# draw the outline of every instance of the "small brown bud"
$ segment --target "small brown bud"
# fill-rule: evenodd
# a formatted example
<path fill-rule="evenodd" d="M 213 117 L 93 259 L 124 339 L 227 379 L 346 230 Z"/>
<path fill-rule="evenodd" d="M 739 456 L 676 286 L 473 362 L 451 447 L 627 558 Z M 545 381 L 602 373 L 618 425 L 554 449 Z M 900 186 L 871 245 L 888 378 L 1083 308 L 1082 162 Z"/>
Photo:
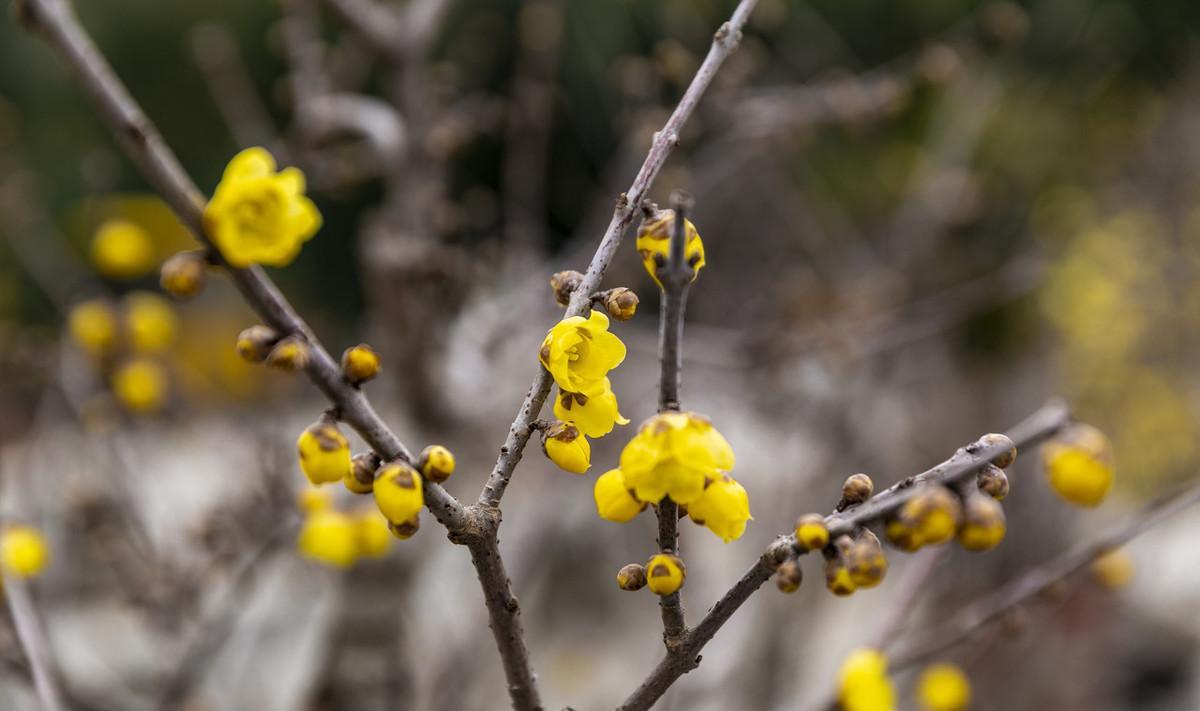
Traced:
<path fill-rule="evenodd" d="M 996 457 L 991 461 L 994 465 L 1002 469 L 1006 469 L 1014 463 L 1017 456 L 1017 450 L 1014 444 L 1010 438 L 1003 434 L 992 433 L 985 435 L 978 440 L 979 444 L 986 447 L 1004 447 L 1006 451 Z"/>
<path fill-rule="evenodd" d="M 630 289 L 623 287 L 619 287 L 610 290 L 606 293 L 603 304 L 605 309 L 611 317 L 619 321 L 625 321 L 630 319 L 635 315 L 639 301 L 637 295 Z"/>
<path fill-rule="evenodd" d="M 243 330 L 238 336 L 236 345 L 238 353 L 244 360 L 254 363 L 263 362 L 280 338 L 279 334 L 269 327 L 259 324 Z"/>
<path fill-rule="evenodd" d="M 375 477 L 375 472 L 381 463 L 379 457 L 372 452 L 356 454 L 352 459 L 352 468 L 349 476 L 345 477 L 343 482 L 347 489 L 357 494 L 372 494 Z"/>
<path fill-rule="evenodd" d="M 1009 494 L 1010 488 L 1008 477 L 1002 469 L 995 465 L 989 465 L 978 474 L 977 483 L 979 489 L 997 501 L 1002 501 Z"/>
<path fill-rule="evenodd" d="M 636 563 L 631 563 L 621 568 L 617 574 L 617 579 L 618 585 L 622 590 L 631 591 L 635 591 L 639 590 L 645 586 L 647 581 L 646 576 L 646 570 L 643 565 Z"/>
<path fill-rule="evenodd" d="M 164 262 L 160 271 L 160 286 L 169 294 L 178 299 L 185 299 L 195 296 L 204 288 L 207 276 L 206 271 L 207 266 L 203 254 L 196 251 L 188 251 L 175 254 Z"/>
<path fill-rule="evenodd" d="M 583 279 L 583 275 L 577 271 L 569 270 L 557 272 L 551 277 L 550 282 L 556 301 L 561 306 L 567 306 L 570 301 L 571 295 L 579 286 Z"/>
<path fill-rule="evenodd" d="M 788 593 L 792 593 L 798 590 L 802 581 L 802 570 L 798 560 L 793 558 L 782 563 L 776 571 L 775 576 L 775 581 L 778 588 L 781 592 Z"/>
<path fill-rule="evenodd" d="M 377 353 L 367 344 L 360 344 L 346 349 L 342 355 L 341 364 L 343 373 L 351 383 L 357 385 L 376 377 L 380 371 L 380 359 Z"/>
<path fill-rule="evenodd" d="M 847 478 L 842 488 L 842 496 L 837 505 L 836 510 L 841 511 L 851 506 L 860 504 L 868 500 L 874 494 L 874 487 L 873 482 L 869 476 L 859 472 Z"/>
<path fill-rule="evenodd" d="M 294 372 L 306 368 L 309 362 L 310 356 L 309 346 L 302 338 L 291 336 L 279 341 L 271 350 L 266 360 L 267 366 L 286 372 Z"/>

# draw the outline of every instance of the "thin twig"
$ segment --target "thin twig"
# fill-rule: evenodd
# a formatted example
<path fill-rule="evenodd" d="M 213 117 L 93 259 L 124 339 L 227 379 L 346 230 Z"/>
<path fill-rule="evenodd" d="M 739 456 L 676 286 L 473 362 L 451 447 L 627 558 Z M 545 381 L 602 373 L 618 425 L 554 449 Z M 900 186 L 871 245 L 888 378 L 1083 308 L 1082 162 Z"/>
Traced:
<path fill-rule="evenodd" d="M 649 152 L 629 189 L 619 196 L 610 222 L 579 287 L 573 292 L 565 317 L 582 316 L 590 309 L 591 295 L 596 291 L 636 211 L 651 188 L 664 163 L 679 140 L 679 134 L 724 61 L 739 45 L 742 28 L 759 0 L 741 0 L 728 21 L 717 30 L 708 54 L 663 128 L 654 137 Z M 538 417 L 552 386 L 552 379 L 547 371 L 539 366 L 531 386 L 511 426 L 494 468 L 479 498 L 479 505 L 498 506 L 516 466 L 519 462 L 532 432 L 530 425 Z"/>
<path fill-rule="evenodd" d="M 63 707 L 58 683 L 51 669 L 49 659 L 49 647 L 41 620 L 33 603 L 27 581 L 11 574 L 5 581 L 5 597 L 13 619 L 18 639 L 28 661 L 35 690 L 44 711 L 61 711 Z"/>
<path fill-rule="evenodd" d="M 644 711 L 652 706 L 680 676 L 697 667 L 701 660 L 699 652 L 745 601 L 768 580 L 778 565 L 795 551 L 795 534 L 777 537 L 747 572 L 718 601 L 701 621 L 683 636 L 677 654 L 668 654 L 634 692 L 618 707 L 618 711 Z M 903 480 L 859 506 L 842 513 L 832 514 L 825 519 L 831 538 L 851 532 L 863 525 L 886 517 L 902 505 L 918 489 L 914 483 L 930 480 L 950 485 L 968 478 L 1008 450 L 1005 445 L 976 443 L 958 450 L 953 457 L 923 473 Z M 1008 436 L 1018 448 L 1034 445 L 1053 435 L 1069 422 L 1069 411 L 1061 402 L 1051 402 L 1009 430 Z"/>

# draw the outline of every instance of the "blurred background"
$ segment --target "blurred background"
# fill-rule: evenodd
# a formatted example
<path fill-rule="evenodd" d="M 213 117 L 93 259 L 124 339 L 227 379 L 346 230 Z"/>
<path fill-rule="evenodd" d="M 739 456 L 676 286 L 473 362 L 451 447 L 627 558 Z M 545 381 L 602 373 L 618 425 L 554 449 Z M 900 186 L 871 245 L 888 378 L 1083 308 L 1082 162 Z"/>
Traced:
<path fill-rule="evenodd" d="M 1100 509 L 1081 513 L 1053 496 L 1031 451 L 1010 470 L 1009 538 L 989 555 L 949 552 L 923 587 L 905 635 L 932 627 L 954 609 L 1089 536 L 1112 529 L 1151 495 L 1196 476 L 1200 270 L 1200 5 L 1186 0 L 1032 0 L 1028 2 L 759 0 L 739 49 L 720 70 L 651 195 L 689 190 L 709 260 L 690 296 L 684 351 L 683 406 L 708 414 L 733 445 L 755 518 L 743 539 L 726 545 L 690 525 L 683 532 L 688 618 L 696 620 L 798 514 L 831 509 L 845 475 L 868 471 L 881 487 L 930 467 L 985 432 L 1002 431 L 1056 395 L 1114 441 L 1117 489 Z M 188 303 L 158 300 L 157 265 L 193 242 L 122 155 L 60 59 L 5 12 L 0 36 L 0 519 L 35 524 L 49 535 L 55 560 L 36 588 L 56 664 L 75 698 L 102 709 L 499 709 L 505 688 L 472 566 L 429 519 L 417 537 L 340 570 L 297 555 L 303 481 L 292 443 L 326 406 L 304 380 L 240 362 L 233 340 L 254 318 L 222 276 Z M 384 374 L 367 391 L 410 448 L 443 442 L 459 459 L 451 493 L 476 497 L 536 368 L 536 347 L 559 314 L 546 280 L 554 271 L 585 268 L 614 206 L 735 3 L 728 0 L 410 0 L 359 26 L 350 0 L 176 3 L 112 0 L 77 3 L 81 20 L 201 187 L 210 191 L 234 152 L 254 144 L 303 169 L 326 224 L 291 266 L 272 275 L 334 353 L 365 340 L 383 354 Z M 1200 707 L 1200 572 L 1194 564 L 1200 512 L 1190 511 L 1135 542 L 1136 579 L 1117 593 L 1078 579 L 1067 594 L 945 653 L 973 679 L 976 709 L 1192 709 Z M 588 476 L 561 473 L 531 445 L 506 498 L 501 541 L 548 708 L 612 709 L 662 656 L 655 597 L 617 589 L 615 571 L 654 552 L 653 515 L 622 526 L 597 519 L 590 484 L 613 465 L 633 426 L 595 442 Z M 870 640 L 923 553 L 893 555 L 888 581 L 845 601 L 825 592 L 816 560 L 805 561 L 806 584 L 792 597 L 765 587 L 738 614 L 657 708 L 803 710 L 829 692 L 841 656 Z M 641 295 L 638 316 L 614 327 L 630 354 L 611 378 L 623 412 L 637 424 L 656 408 L 657 293 L 628 238 L 604 282 Z M 36 709 L 7 619 L 0 623 L 0 707 Z M 355 513 L 371 503 L 338 490 L 332 506 Z"/>

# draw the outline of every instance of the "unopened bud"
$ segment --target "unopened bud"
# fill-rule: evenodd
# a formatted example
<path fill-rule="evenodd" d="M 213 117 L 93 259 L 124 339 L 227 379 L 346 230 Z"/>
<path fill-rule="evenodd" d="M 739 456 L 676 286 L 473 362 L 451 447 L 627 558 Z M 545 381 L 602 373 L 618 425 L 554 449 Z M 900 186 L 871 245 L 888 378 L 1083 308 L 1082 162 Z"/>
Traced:
<path fill-rule="evenodd" d="M 440 483 L 450 478 L 455 469 L 455 459 L 450 450 L 441 445 L 429 445 L 423 449 L 418 460 L 418 466 L 425 478 L 431 481 Z"/>
<path fill-rule="evenodd" d="M 1002 447 L 1005 449 L 1004 453 L 993 458 L 992 463 L 996 466 L 1002 469 L 1006 469 L 1014 463 L 1017 456 L 1017 448 L 1010 438 L 1003 434 L 992 433 L 985 435 L 979 439 L 979 444 L 988 447 Z"/>
<path fill-rule="evenodd" d="M 989 465 L 979 473 L 977 480 L 978 488 L 986 494 L 998 501 L 1003 501 L 1008 494 L 1010 489 L 1008 477 L 1002 469 L 994 465 Z"/>
<path fill-rule="evenodd" d="M 377 353 L 367 344 L 360 344 L 346 349 L 343 354 L 341 362 L 343 374 L 352 384 L 357 385 L 376 377 L 380 371 L 380 359 Z"/>
<path fill-rule="evenodd" d="M 268 354 L 266 362 L 268 366 L 284 372 L 294 372 L 306 368 L 310 359 L 310 353 L 309 346 L 300 337 L 292 336 L 284 339 L 275 345 Z"/>
<path fill-rule="evenodd" d="M 196 251 L 189 251 L 175 254 L 164 262 L 160 270 L 160 286 L 169 294 L 178 299 L 185 299 L 193 297 L 204 288 L 207 276 L 206 271 L 207 267 L 203 254 Z"/>
<path fill-rule="evenodd" d="M 673 594 L 682 587 L 686 574 L 686 570 L 682 559 L 674 555 L 666 553 L 661 553 L 652 556 L 646 565 L 647 577 L 647 583 L 653 593 L 662 596 Z"/>
<path fill-rule="evenodd" d="M 842 489 L 842 495 L 836 507 L 839 512 L 851 506 L 860 504 L 868 500 L 874 494 L 874 487 L 873 482 L 869 476 L 859 472 L 847 478 Z"/>
<path fill-rule="evenodd" d="M 606 293 L 603 304 L 605 309 L 611 317 L 619 321 L 625 321 L 630 319 L 635 315 L 639 301 L 637 295 L 630 289 L 623 287 L 619 287 L 610 290 Z"/>
<path fill-rule="evenodd" d="M 824 517 L 819 514 L 807 514 L 797 519 L 795 526 L 795 534 L 798 544 L 805 549 L 810 551 L 824 548 L 829 542 L 829 532 Z"/>
<path fill-rule="evenodd" d="M 417 533 L 419 529 L 419 518 L 415 516 L 408 520 L 399 524 L 388 521 L 388 530 L 399 540 L 407 540 Z"/>
<path fill-rule="evenodd" d="M 632 563 L 621 568 L 617 574 L 617 581 L 618 585 L 622 590 L 631 591 L 635 591 L 639 590 L 645 586 L 647 581 L 646 573 L 646 569 L 642 564 Z"/>
<path fill-rule="evenodd" d="M 788 593 L 792 593 L 798 590 L 802 581 L 802 570 L 798 560 L 793 557 L 780 565 L 775 574 L 775 581 L 778 588 L 781 592 Z"/>
<path fill-rule="evenodd" d="M 236 346 L 239 355 L 245 360 L 252 363 L 259 363 L 265 361 L 273 346 L 280 340 L 280 335 L 272 329 L 266 326 L 259 324 L 245 329 L 238 336 Z"/>
<path fill-rule="evenodd" d="M 853 581 L 858 588 L 870 588 L 879 584 L 883 579 L 887 571 L 888 565 L 879 540 L 874 533 L 866 529 L 861 529 L 858 539 L 848 549 L 844 554 L 844 559 Z"/>
<path fill-rule="evenodd" d="M 577 271 L 569 270 L 556 272 L 550 279 L 550 283 L 557 303 L 561 306 L 568 306 L 572 293 L 579 287 L 583 279 L 583 275 Z"/>
<path fill-rule="evenodd" d="M 352 492 L 358 494 L 369 494 L 373 491 L 375 472 L 381 463 L 379 457 L 372 452 L 359 453 L 353 457 L 351 470 L 343 479 L 344 486 Z"/>

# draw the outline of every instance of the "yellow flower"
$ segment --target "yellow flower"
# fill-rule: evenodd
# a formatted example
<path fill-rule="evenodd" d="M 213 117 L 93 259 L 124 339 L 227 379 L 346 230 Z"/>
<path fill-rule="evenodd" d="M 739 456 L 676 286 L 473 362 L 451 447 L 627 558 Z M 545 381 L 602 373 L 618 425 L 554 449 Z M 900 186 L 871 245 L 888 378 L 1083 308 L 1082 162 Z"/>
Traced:
<path fill-rule="evenodd" d="M 354 384 L 360 384 L 377 376 L 381 368 L 379 356 L 368 344 L 360 344 L 346 349 L 343 354 L 341 363 L 343 372 L 347 379 Z"/>
<path fill-rule="evenodd" d="M 1108 589 L 1113 590 L 1123 587 L 1131 581 L 1135 572 L 1134 560 L 1128 551 L 1123 548 L 1117 548 L 1109 551 L 1096 558 L 1090 565 L 1090 571 L 1097 580 Z"/>
<path fill-rule="evenodd" d="M 28 578 L 36 576 L 44 569 L 49 559 L 49 550 L 45 539 L 40 532 L 29 526 L 18 525 L 5 528 L 0 534 L 0 572 L 22 578 Z"/>
<path fill-rule="evenodd" d="M 321 226 L 321 217 L 314 204 L 304 195 L 305 181 L 303 173 L 294 167 L 277 172 L 274 158 L 264 148 L 254 147 L 242 151 L 230 161 L 214 194 L 204 211 L 204 221 L 207 234 L 229 264 L 240 269 L 258 264 L 280 267 L 285 266 L 296 257 L 303 243 L 312 237 Z"/>
<path fill-rule="evenodd" d="M 660 553 L 651 557 L 645 567 L 647 576 L 647 584 L 651 591 L 660 596 L 670 595 L 680 589 L 686 576 L 686 570 L 682 560 L 676 556 L 664 553 Z"/>
<path fill-rule="evenodd" d="M 378 472 L 374 488 L 374 495 L 377 506 L 388 521 L 398 526 L 416 519 L 424 504 L 422 477 L 417 471 L 402 461 L 395 461 L 384 465 Z"/>
<path fill-rule="evenodd" d="M 1051 486 L 1060 497 L 1079 506 L 1094 507 L 1100 504 L 1108 494 L 1114 479 L 1112 450 L 1108 440 L 1097 428 L 1079 422 L 1055 439 L 1048 442 L 1042 448 L 1043 463 Z"/>
<path fill-rule="evenodd" d="M 626 355 L 626 347 L 618 337 L 608 331 L 609 318 L 600 311 L 592 310 L 588 318 L 576 316 L 563 319 L 549 331 L 539 351 L 539 361 L 549 371 L 560 388 L 568 392 L 591 395 L 604 387 L 607 373 L 621 363 Z"/>
<path fill-rule="evenodd" d="M 823 516 L 819 514 L 806 514 L 797 520 L 794 533 L 798 543 L 808 551 L 823 549 L 829 542 L 829 532 Z"/>
<path fill-rule="evenodd" d="M 920 675 L 917 685 L 917 699 L 923 711 L 963 711 L 969 706 L 971 699 L 971 686 L 968 679 L 958 666 L 943 663 L 929 666 Z"/>
<path fill-rule="evenodd" d="M 590 466 L 590 446 L 587 439 L 572 422 L 558 422 L 545 432 L 542 443 L 544 452 L 548 458 L 560 468 L 568 472 L 579 474 L 585 473 Z"/>
<path fill-rule="evenodd" d="M 607 435 L 616 424 L 625 425 L 630 421 L 620 414 L 616 397 L 611 388 L 609 379 L 605 377 L 601 388 L 589 395 L 581 393 L 574 393 L 563 391 L 555 398 L 553 410 L 556 417 L 560 420 L 573 422 L 585 436 L 598 438 Z"/>
<path fill-rule="evenodd" d="M 986 551 L 998 545 L 1004 538 L 1006 531 L 1006 520 L 1001 503 L 975 490 L 969 493 L 963 507 L 963 523 L 958 533 L 959 544 L 965 549 L 971 551 Z"/>
<path fill-rule="evenodd" d="M 164 368 L 158 362 L 145 358 L 135 358 L 126 362 L 113 373 L 112 388 L 117 398 L 126 409 L 137 414 L 151 413 L 162 408 L 166 401 L 168 386 L 168 378 Z"/>
<path fill-rule="evenodd" d="M 423 449 L 419 458 L 419 468 L 426 479 L 438 483 L 446 481 L 454 473 L 456 464 L 454 455 L 449 449 L 441 445 L 429 445 Z"/>
<path fill-rule="evenodd" d="M 110 351 L 116 342 L 118 328 L 117 321 L 112 309 L 103 300 L 95 299 L 80 303 L 71 309 L 68 319 L 68 331 L 73 341 L 84 351 L 94 356 L 98 356 Z"/>
<path fill-rule="evenodd" d="M 353 520 L 344 513 L 331 510 L 320 510 L 307 516 L 300 532 L 297 544 L 298 550 L 303 556 L 324 564 L 339 568 L 347 568 L 355 562 L 359 554 L 358 530 Z"/>
<path fill-rule="evenodd" d="M 376 511 L 368 509 L 355 513 L 353 519 L 357 533 L 358 548 L 361 555 L 372 558 L 381 558 L 385 556 L 392 546 L 392 536 L 389 530 L 389 522 Z"/>
<path fill-rule="evenodd" d="M 647 271 L 657 284 L 662 287 L 657 275 L 658 269 L 667 264 L 670 252 L 670 239 L 674 223 L 674 210 L 661 210 L 655 219 L 644 221 L 637 232 L 636 247 Z M 685 218 L 685 242 L 684 259 L 694 270 L 693 281 L 705 263 L 703 243 L 693 223 Z"/>
<path fill-rule="evenodd" d="M 646 504 L 637 500 L 629 490 L 623 474 L 620 469 L 612 469 L 598 477 L 594 489 L 594 498 L 599 516 L 603 519 L 620 523 L 628 522 L 634 518 L 645 508 Z"/>
<path fill-rule="evenodd" d="M 688 505 L 688 513 L 694 522 L 702 524 L 727 543 L 741 537 L 745 530 L 748 521 L 752 520 L 747 492 L 738 482 L 728 475 L 721 475 L 708 483 L 700 497 Z"/>
<path fill-rule="evenodd" d="M 313 485 L 319 485 L 341 481 L 348 475 L 352 475 L 353 465 L 348 441 L 333 421 L 323 418 L 302 432 L 297 441 L 298 456 L 302 471 Z"/>
<path fill-rule="evenodd" d="M 701 496 L 707 479 L 733 469 L 735 456 L 729 444 L 707 419 L 694 413 L 665 412 L 654 416 L 645 421 L 621 453 L 619 466 L 638 500 L 655 504 L 666 494 L 678 503 L 689 505 Z"/>
<path fill-rule="evenodd" d="M 98 272 L 109 278 L 125 280 L 135 279 L 144 275 L 153 269 L 156 259 L 155 251 L 152 239 L 141 226 L 124 219 L 112 219 L 101 224 L 94 235 L 90 251 L 91 260 Z"/>
<path fill-rule="evenodd" d="M 131 345 L 134 350 L 141 353 L 159 353 L 166 350 L 174 343 L 177 333 L 178 320 L 174 310 L 166 300 L 152 292 L 133 292 L 124 298 L 124 313 L 125 323 Z"/>
<path fill-rule="evenodd" d="M 872 649 L 858 649 L 851 653 L 844 662 L 839 673 L 838 698 L 843 711 L 892 711 L 895 707 L 895 695 L 894 690 L 887 676 L 887 659 L 880 651 Z"/>

